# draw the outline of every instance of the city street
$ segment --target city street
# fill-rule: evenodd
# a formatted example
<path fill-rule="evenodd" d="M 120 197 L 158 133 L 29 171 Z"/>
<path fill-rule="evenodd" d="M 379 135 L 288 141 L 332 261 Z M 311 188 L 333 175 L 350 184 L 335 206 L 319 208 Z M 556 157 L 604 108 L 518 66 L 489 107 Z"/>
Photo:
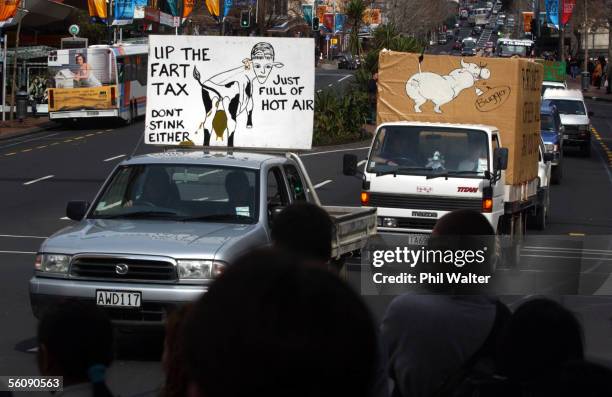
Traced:
<path fill-rule="evenodd" d="M 74 130 L 58 129 L 25 137 L 0 142 L 0 220 L 0 263 L 3 269 L 0 284 L 0 321 L 3 325 L 0 343 L 0 374 L 35 374 L 35 320 L 31 313 L 28 295 L 28 280 L 32 274 L 34 255 L 44 238 L 73 222 L 64 217 L 67 200 L 91 200 L 112 169 L 123 159 L 130 156 L 139 141 L 143 126 L 142 120 L 130 126 L 104 125 L 90 125 Z M 567 155 L 562 185 L 553 186 L 551 200 L 552 210 L 550 226 L 543 234 L 569 236 L 577 239 L 587 236 L 612 234 L 612 207 L 608 204 L 612 193 L 612 176 L 607 154 L 602 147 L 602 142 L 612 147 L 612 104 L 589 102 L 590 109 L 596 113 L 592 123 L 603 140 L 594 140 L 592 158 Z M 360 180 L 342 176 L 342 155 L 355 152 L 363 165 L 369 141 L 341 147 L 323 148 L 301 155 L 324 204 L 359 205 Z M 145 390 L 137 379 L 159 379 L 160 367 L 157 361 L 159 351 L 153 348 L 159 340 L 154 334 L 149 343 L 139 338 L 135 351 L 130 352 L 113 367 L 111 385 L 121 384 L 120 394 L 127 395 Z M 565 302 L 580 312 L 587 325 L 587 341 L 597 340 L 597 350 L 590 346 L 590 351 L 597 351 L 598 358 L 612 361 L 609 322 L 600 319 L 609 317 L 612 299 L 567 297 Z M 595 256 L 588 265 L 610 267 L 611 248 Z M 367 297 L 379 317 L 389 297 Z M 548 257 L 547 265 L 553 265 L 562 253 L 549 252 L 532 258 L 539 262 Z M 343 74 L 327 73 L 323 84 L 336 84 Z M 140 144 L 135 153 L 142 153 L 153 150 Z M 354 273 L 360 269 L 357 263 L 349 268 Z"/>

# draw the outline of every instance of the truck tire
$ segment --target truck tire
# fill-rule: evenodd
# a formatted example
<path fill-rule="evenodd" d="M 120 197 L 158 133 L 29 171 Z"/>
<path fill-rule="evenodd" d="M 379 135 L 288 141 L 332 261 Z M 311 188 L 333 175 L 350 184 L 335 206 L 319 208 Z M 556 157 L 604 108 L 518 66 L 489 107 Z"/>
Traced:
<path fill-rule="evenodd" d="M 518 266 L 520 259 L 520 255 L 523 237 L 525 235 L 526 221 L 526 214 L 522 212 L 513 216 L 505 216 L 505 218 L 500 230 L 504 239 L 506 239 L 505 244 L 502 245 L 501 253 L 502 257 L 502 263 L 505 267 L 514 268 Z"/>
<path fill-rule="evenodd" d="M 556 166 L 551 169 L 551 183 L 556 185 L 561 183 L 563 171 L 562 173 L 562 166 L 560 162 L 560 164 Z"/>

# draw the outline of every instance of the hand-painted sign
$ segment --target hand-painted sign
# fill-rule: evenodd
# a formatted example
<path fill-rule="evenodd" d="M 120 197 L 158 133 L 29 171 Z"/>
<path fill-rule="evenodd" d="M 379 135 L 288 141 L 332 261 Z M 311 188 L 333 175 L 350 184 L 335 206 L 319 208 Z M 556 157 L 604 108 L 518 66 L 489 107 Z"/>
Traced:
<path fill-rule="evenodd" d="M 145 128 L 145 143 L 167 145 L 190 144 L 212 146 L 288 149 L 307 149 L 311 148 L 314 108 L 314 60 L 311 55 L 314 51 L 314 43 L 311 39 L 283 38 L 176 36 L 151 35 L 149 39 L 150 50 L 149 57 L 147 95 L 148 99 Z"/>

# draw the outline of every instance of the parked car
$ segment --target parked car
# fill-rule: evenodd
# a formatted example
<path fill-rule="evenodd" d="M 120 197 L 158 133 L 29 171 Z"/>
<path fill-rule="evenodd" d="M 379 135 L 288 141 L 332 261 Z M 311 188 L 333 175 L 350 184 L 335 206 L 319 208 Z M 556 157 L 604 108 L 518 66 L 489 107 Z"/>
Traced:
<path fill-rule="evenodd" d="M 551 183 L 556 184 L 560 184 L 562 177 L 563 142 L 563 136 L 564 128 L 561 122 L 560 115 L 556 107 L 547 102 L 545 102 L 541 107 L 540 113 L 541 129 L 541 136 L 544 143 L 545 151 L 552 155 L 551 162 Z"/>
<path fill-rule="evenodd" d="M 452 48 L 454 50 L 461 50 L 462 48 L 462 43 L 459 41 L 455 41 Z"/>
<path fill-rule="evenodd" d="M 446 35 L 440 35 L 440 37 L 438 39 L 438 43 L 439 45 L 443 45 L 447 44 L 447 40 Z"/>
<path fill-rule="evenodd" d="M 338 62 L 338 69 L 357 69 L 358 65 L 357 61 L 349 54 L 337 54 L 339 55 L 335 55 L 332 59 Z"/>
<path fill-rule="evenodd" d="M 559 89 L 567 89 L 567 83 L 565 82 L 547 81 L 543 81 L 542 84 L 541 92 L 541 96 L 543 96 L 545 91 L 550 88 Z"/>

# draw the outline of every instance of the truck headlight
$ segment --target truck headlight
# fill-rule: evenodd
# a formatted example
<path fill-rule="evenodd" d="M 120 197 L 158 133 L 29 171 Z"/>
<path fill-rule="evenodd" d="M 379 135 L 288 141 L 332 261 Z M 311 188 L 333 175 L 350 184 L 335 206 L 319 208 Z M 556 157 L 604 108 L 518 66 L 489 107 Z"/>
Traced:
<path fill-rule="evenodd" d="M 222 273 L 225 268 L 225 263 L 211 260 L 177 260 L 179 275 L 179 279 L 209 279 L 218 277 Z"/>
<path fill-rule="evenodd" d="M 70 255 L 54 254 L 37 254 L 35 262 L 35 270 L 42 272 L 51 273 L 66 274 L 68 271 L 71 257 Z"/>

